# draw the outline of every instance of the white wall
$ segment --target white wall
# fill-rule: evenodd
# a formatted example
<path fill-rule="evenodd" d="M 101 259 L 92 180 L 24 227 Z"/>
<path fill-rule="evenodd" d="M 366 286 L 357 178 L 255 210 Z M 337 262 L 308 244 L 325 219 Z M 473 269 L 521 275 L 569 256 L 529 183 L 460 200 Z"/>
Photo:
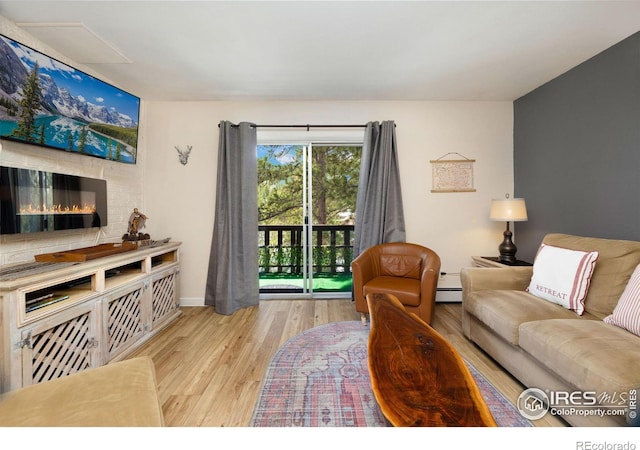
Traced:
<path fill-rule="evenodd" d="M 84 247 L 106 242 L 121 242 L 121 237 L 127 230 L 127 223 L 129 215 L 135 206 L 144 212 L 143 193 L 144 139 L 142 136 L 138 149 L 138 164 L 134 165 L 126 164 L 30 145 L 0 140 L 0 165 L 41 170 L 107 180 L 108 201 L 108 226 L 99 229 L 75 230 L 9 235 L 0 235 L 0 265 L 33 260 L 33 256 L 37 254 Z M 85 72 L 109 82 L 98 74 L 72 61 L 43 44 L 17 27 L 11 22 L 0 16 L 0 33 Z M 144 108 L 141 110 L 141 122 L 144 122 Z M 141 136 L 144 135 L 144 125 L 141 123 Z"/>
<path fill-rule="evenodd" d="M 0 264 L 31 260 L 35 254 L 82 247 L 104 242 L 117 242 L 125 232 L 129 214 L 135 206 L 149 216 L 146 231 L 155 239 L 169 237 L 182 242 L 180 294 L 183 304 L 203 304 L 214 214 L 218 136 L 218 123 L 222 120 L 275 124 L 362 124 L 372 120 L 395 120 L 408 240 L 428 246 L 441 255 L 443 272 L 457 273 L 462 266 L 470 265 L 470 255 L 496 255 L 505 224 L 489 222 L 488 214 L 490 200 L 513 191 L 513 116 L 512 102 L 162 102 L 142 102 L 138 164 L 130 165 L 0 140 L 0 164 L 107 179 L 109 226 L 100 229 L 63 231 L 0 237 Z M 431 161 L 450 152 L 456 152 L 475 160 L 475 193 L 431 193 Z M 0 16 L 0 32 L 57 59 L 109 82 L 90 69 L 75 63 L 37 40 Z M 176 147 L 194 146 L 187 166 L 179 164 Z"/>
<path fill-rule="evenodd" d="M 154 239 L 169 237 L 182 242 L 180 295 L 183 304 L 202 304 L 204 295 L 214 215 L 218 137 L 218 124 L 221 120 L 248 121 L 261 124 L 363 124 L 372 120 L 395 120 L 408 240 L 433 248 L 442 257 L 442 271 L 457 274 L 461 267 L 470 265 L 470 255 L 497 255 L 497 247 L 502 240 L 504 224 L 491 222 L 488 218 L 490 200 L 513 192 L 513 118 L 511 102 L 248 102 L 146 102 L 145 107 L 145 173 L 144 196 L 149 231 Z M 431 160 L 437 159 L 450 152 L 456 152 L 474 160 L 474 182 L 476 193 L 431 193 Z M 194 146 L 188 163 L 185 167 L 179 163 L 175 146 L 183 147 Z"/>

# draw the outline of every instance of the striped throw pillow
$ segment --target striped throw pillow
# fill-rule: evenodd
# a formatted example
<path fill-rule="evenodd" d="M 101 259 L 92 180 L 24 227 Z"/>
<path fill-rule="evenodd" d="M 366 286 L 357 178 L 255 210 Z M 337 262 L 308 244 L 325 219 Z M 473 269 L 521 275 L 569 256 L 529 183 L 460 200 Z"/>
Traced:
<path fill-rule="evenodd" d="M 636 335 L 640 336 L 640 265 L 638 265 L 634 271 L 619 300 L 611 315 L 607 316 L 602 321 L 625 329 Z"/>
<path fill-rule="evenodd" d="M 584 311 L 584 301 L 587 295 L 591 278 L 599 253 L 598 251 L 586 252 L 550 246 L 542 243 L 534 260 L 533 275 L 527 291 L 536 296 L 560 305 L 581 315 Z"/>

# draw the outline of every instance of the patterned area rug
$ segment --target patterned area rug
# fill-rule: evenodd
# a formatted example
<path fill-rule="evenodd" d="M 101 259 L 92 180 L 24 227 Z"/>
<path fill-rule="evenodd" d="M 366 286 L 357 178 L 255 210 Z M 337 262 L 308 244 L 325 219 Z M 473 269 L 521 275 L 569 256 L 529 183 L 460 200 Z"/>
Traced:
<path fill-rule="evenodd" d="M 274 355 L 266 372 L 250 425 L 254 427 L 383 427 L 387 424 L 377 405 L 371 389 L 367 359 L 367 346 L 369 330 L 358 321 L 347 321 L 327 324 L 310 329 L 288 340 Z M 525 427 L 532 426 L 531 422 L 522 417 L 516 408 L 473 367 L 467 364 L 499 427 Z"/>

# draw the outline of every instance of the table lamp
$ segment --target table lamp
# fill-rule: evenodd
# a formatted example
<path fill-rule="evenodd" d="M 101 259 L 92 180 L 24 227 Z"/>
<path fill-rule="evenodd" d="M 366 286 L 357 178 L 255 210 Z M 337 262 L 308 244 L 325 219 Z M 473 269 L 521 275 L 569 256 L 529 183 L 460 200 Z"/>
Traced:
<path fill-rule="evenodd" d="M 512 233 L 509 227 L 509 221 L 528 221 L 525 199 L 521 198 L 516 198 L 510 199 L 508 193 L 504 199 L 493 199 L 491 203 L 490 215 L 490 219 L 496 221 L 506 221 L 506 229 L 503 234 L 504 238 L 503 242 L 499 246 L 499 262 L 505 264 L 515 264 L 516 260 L 515 256 L 517 249 L 512 240 Z"/>

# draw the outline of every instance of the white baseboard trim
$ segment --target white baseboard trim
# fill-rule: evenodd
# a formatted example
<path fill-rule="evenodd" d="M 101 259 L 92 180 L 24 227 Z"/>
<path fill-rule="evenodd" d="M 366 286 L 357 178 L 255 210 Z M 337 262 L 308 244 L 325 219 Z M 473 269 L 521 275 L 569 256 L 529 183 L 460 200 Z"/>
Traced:
<path fill-rule="evenodd" d="M 446 274 L 441 274 L 438 283 L 436 295 L 436 302 L 462 302 L 462 290 L 460 277 L 460 273 L 448 273 Z"/>
<path fill-rule="evenodd" d="M 438 288 L 436 292 L 436 303 L 443 302 L 441 303 L 454 302 L 458 303 L 462 301 L 462 294 L 461 289 L 451 289 L 443 288 L 445 289 Z"/>
<path fill-rule="evenodd" d="M 179 301 L 180 308 L 181 307 L 192 307 L 205 306 L 204 299 L 203 297 L 181 297 Z"/>

